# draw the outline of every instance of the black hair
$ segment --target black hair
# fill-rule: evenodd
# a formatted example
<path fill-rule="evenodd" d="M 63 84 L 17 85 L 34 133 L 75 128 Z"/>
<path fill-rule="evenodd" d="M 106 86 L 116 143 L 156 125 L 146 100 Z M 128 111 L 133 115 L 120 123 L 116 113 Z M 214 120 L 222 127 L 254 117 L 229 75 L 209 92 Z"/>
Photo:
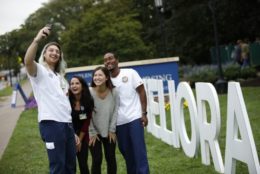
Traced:
<path fill-rule="evenodd" d="M 88 85 L 82 77 L 78 76 L 74 76 L 70 79 L 74 78 L 78 79 L 82 86 L 82 89 L 80 101 L 81 105 L 83 105 L 85 108 L 87 112 L 87 113 L 91 113 L 93 111 L 94 107 L 94 101 L 89 89 Z M 69 90 L 69 99 L 72 107 L 74 108 L 75 106 L 75 97 L 70 88 Z"/>

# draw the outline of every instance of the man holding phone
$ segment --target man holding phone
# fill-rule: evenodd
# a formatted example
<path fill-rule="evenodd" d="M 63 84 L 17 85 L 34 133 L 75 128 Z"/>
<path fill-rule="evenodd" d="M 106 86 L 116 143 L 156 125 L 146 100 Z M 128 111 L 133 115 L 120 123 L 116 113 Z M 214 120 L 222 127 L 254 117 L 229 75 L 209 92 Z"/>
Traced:
<path fill-rule="evenodd" d="M 45 144 L 48 155 L 50 171 L 51 174 L 75 174 L 76 170 L 76 147 L 80 142 L 78 138 L 74 133 L 72 123 L 70 102 L 66 94 L 68 90 L 68 84 L 64 77 L 66 63 L 64 60 L 60 45 L 55 42 L 50 42 L 45 45 L 42 51 L 39 59 L 39 63 L 35 62 L 36 53 L 40 42 L 49 36 L 51 28 L 49 24 L 40 30 L 28 48 L 26 53 L 24 62 L 38 106 L 38 119 L 41 137 Z"/>

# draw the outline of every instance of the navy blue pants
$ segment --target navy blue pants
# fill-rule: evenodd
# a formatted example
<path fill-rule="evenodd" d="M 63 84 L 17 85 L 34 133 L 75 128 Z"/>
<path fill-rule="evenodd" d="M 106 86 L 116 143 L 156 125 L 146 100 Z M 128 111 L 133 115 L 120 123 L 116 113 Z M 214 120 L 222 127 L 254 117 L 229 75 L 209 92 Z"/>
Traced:
<path fill-rule="evenodd" d="M 141 119 L 137 119 L 129 123 L 122 125 L 117 126 L 116 130 L 118 142 L 119 149 L 123 156 L 125 160 L 127 168 L 127 173 L 130 174 L 148 174 L 149 172 L 149 168 L 145 143 L 144 136 L 144 129 L 141 122 Z"/>
<path fill-rule="evenodd" d="M 49 162 L 50 174 L 75 174 L 76 172 L 76 150 L 75 137 L 73 127 L 71 123 L 64 123 L 53 121 L 41 121 L 39 125 L 40 131 L 41 136 L 46 146 Z"/>

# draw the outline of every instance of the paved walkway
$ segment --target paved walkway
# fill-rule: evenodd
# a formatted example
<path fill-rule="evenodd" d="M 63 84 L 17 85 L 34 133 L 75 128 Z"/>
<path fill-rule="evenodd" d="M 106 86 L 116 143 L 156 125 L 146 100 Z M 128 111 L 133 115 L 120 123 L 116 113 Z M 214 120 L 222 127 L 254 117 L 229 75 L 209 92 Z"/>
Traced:
<path fill-rule="evenodd" d="M 11 106 L 11 102 L 12 96 L 5 97 L 4 100 L 2 100 L 3 98 L 0 99 L 0 160 L 8 144 L 10 137 L 11 139 L 12 134 L 20 115 L 24 109 L 24 106 L 25 104 L 19 92 L 18 91 L 17 96 L 16 108 L 12 108 Z M 22 85 L 22 88 L 26 96 L 28 97 L 32 90 L 30 85 L 29 81 L 26 81 L 26 83 Z"/>

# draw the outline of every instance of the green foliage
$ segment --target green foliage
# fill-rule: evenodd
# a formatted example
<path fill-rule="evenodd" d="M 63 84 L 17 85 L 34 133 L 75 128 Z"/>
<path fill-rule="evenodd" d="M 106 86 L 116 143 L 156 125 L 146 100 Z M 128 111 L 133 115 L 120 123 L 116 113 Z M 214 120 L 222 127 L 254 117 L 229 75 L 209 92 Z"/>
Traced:
<path fill-rule="evenodd" d="M 209 51 L 210 47 L 215 46 L 212 13 L 208 5 L 209 1 L 210 0 L 194 1 L 174 0 L 169 2 L 172 8 L 173 17 L 169 22 L 168 28 L 175 27 L 170 37 L 171 37 L 172 43 L 171 47 L 176 48 L 177 55 L 181 57 L 181 63 L 187 63 L 206 64 L 210 63 L 209 56 L 210 58 Z M 247 1 L 247 2 L 239 0 L 237 1 L 233 0 L 229 1 L 221 0 L 211 0 L 211 2 L 215 3 L 215 11 L 219 44 L 221 45 L 233 43 L 238 39 L 243 39 L 248 38 L 253 41 L 258 34 L 258 32 L 255 27 L 260 25 L 260 10 L 259 12 L 260 3 L 256 1 Z"/>
<path fill-rule="evenodd" d="M 48 41 L 57 41 L 64 45 L 64 50 L 69 66 L 79 66 L 100 63 L 104 53 L 107 51 L 116 51 L 123 61 L 145 59 L 154 57 L 179 56 L 181 64 L 210 64 L 210 48 L 215 45 L 212 14 L 208 5 L 209 0 L 193 1 L 178 0 L 170 1 L 164 1 L 163 9 L 156 8 L 154 4 L 154 0 L 139 1 L 127 0 L 113 0 L 107 1 L 101 0 L 94 4 L 92 0 L 51 0 L 29 17 L 19 30 L 15 30 L 0 37 L 0 57 L 6 57 L 12 59 L 12 63 L 15 63 L 15 57 L 19 56 L 23 57 L 27 48 L 39 29 L 48 23 L 53 23 L 53 28 L 52 33 L 45 42 L 40 44 L 40 48 Z M 259 9 L 260 5 L 259 1 L 211 0 L 215 5 L 215 11 L 219 42 L 220 45 L 232 43 L 238 39 L 248 38 L 252 41 L 259 35 L 258 28 L 260 28 L 260 13 Z M 10 49 L 6 51 L 7 45 Z M 40 49 L 36 56 L 38 57 Z M 163 54 L 165 50 L 167 55 Z M 8 38 L 7 42 L 3 41 Z M 5 68 L 8 66 L 3 64 Z"/>
<path fill-rule="evenodd" d="M 174 16 L 173 15 L 173 20 L 171 24 L 175 26 L 175 29 L 173 33 L 172 39 L 172 43 L 176 49 L 176 53 L 183 58 L 180 62 L 187 63 L 185 62 L 194 63 L 199 63 L 203 62 L 205 63 L 209 63 L 209 46 L 212 45 L 214 40 L 211 21 L 211 15 L 208 8 L 206 1 L 195 2 L 191 3 L 191 1 L 185 1 L 177 0 L 173 5 L 173 10 L 177 9 Z"/>
<path fill-rule="evenodd" d="M 16 34 L 18 32 L 14 31 L 2 36 L 0 36 L 0 64 L 2 69 L 14 69 L 15 74 L 19 73 L 20 71 L 20 65 L 18 61 L 19 51 L 19 41 Z"/>
<path fill-rule="evenodd" d="M 192 87 L 193 87 L 196 82 L 209 82 L 214 84 L 218 78 L 219 77 L 218 70 L 217 66 L 209 65 L 204 65 L 200 66 L 180 66 L 179 72 L 181 72 L 181 79 L 186 80 L 184 81 L 189 81 Z M 227 64 L 223 66 L 222 67 L 223 73 L 225 80 L 229 81 L 230 80 L 247 79 L 256 77 L 256 70 L 255 68 L 250 66 L 243 68 L 236 64 Z"/>
<path fill-rule="evenodd" d="M 245 79 L 252 78 L 256 77 L 256 74 L 257 72 L 255 68 L 251 66 L 248 66 L 244 68 L 242 66 L 242 69 L 239 65 L 235 64 L 229 64 L 223 67 L 224 71 L 224 76 L 226 79 L 227 80 L 236 80 L 240 78 Z"/>
<path fill-rule="evenodd" d="M 256 76 L 256 69 L 251 67 L 245 67 L 247 68 L 242 68 L 241 70 L 240 77 L 244 79 L 251 78 L 257 77 Z"/>
<path fill-rule="evenodd" d="M 183 73 L 183 78 L 185 81 L 189 81 L 191 86 L 194 87 L 195 82 L 208 82 L 213 83 L 217 80 L 218 76 L 218 74 L 216 66 L 204 65 L 202 66 L 196 66 L 190 67 L 192 66 L 182 67 L 183 70 L 182 70 L 184 74 Z"/>
<path fill-rule="evenodd" d="M 240 75 L 240 73 L 241 67 L 238 65 L 234 65 L 230 64 L 232 65 L 226 66 L 226 69 L 225 67 L 223 74 L 224 72 L 224 77 L 228 80 L 233 80 L 237 79 Z"/>
<path fill-rule="evenodd" d="M 136 20 L 134 20 L 135 14 L 131 13 L 122 14 L 115 10 L 109 10 L 112 9 L 119 9 L 123 8 L 120 3 L 111 5 L 113 4 L 107 4 L 97 5 L 88 10 L 82 17 L 82 20 L 80 24 L 75 24 L 70 30 L 66 32 L 62 35 L 62 39 L 66 56 L 70 63 L 68 64 L 71 66 L 77 66 L 90 65 L 97 62 L 101 62 L 104 54 L 109 51 L 115 52 L 121 57 L 121 61 L 131 60 L 130 59 L 134 60 L 148 57 L 149 49 L 144 43 L 141 39 L 139 33 L 141 28 L 141 24 Z"/>

